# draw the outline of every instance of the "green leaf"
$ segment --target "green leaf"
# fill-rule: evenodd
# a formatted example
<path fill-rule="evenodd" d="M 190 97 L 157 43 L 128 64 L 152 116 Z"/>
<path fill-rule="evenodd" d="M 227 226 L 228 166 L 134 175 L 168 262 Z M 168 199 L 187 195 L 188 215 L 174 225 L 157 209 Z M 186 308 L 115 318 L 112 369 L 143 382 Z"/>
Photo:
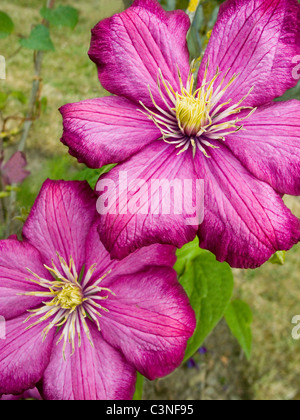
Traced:
<path fill-rule="evenodd" d="M 248 304 L 243 301 L 239 300 L 235 300 L 230 304 L 225 313 L 225 318 L 228 325 L 232 333 L 236 338 L 244 351 L 248 360 L 249 360 L 251 356 L 252 344 L 252 333 L 251 326 L 253 321 L 253 317 L 251 309 Z"/>
<path fill-rule="evenodd" d="M 6 198 L 10 196 L 10 193 L 1 191 L 0 194 L 0 200 L 2 198 Z"/>
<path fill-rule="evenodd" d="M 284 265 L 285 263 L 286 255 L 286 251 L 277 251 L 269 260 L 270 263 L 280 265 Z"/>
<path fill-rule="evenodd" d="M 180 277 L 184 272 L 186 265 L 187 264 L 205 251 L 200 248 L 199 245 L 199 240 L 196 236 L 195 240 L 187 244 L 180 249 L 176 251 L 177 259 L 176 263 L 174 267 L 174 268 L 177 272 Z"/>
<path fill-rule="evenodd" d="M 5 13 L 1 11 L 0 12 L 0 39 L 6 38 L 7 37 L 13 32 L 14 28 L 14 24 L 11 18 Z"/>
<path fill-rule="evenodd" d="M 197 58 L 201 56 L 202 49 L 202 45 L 200 33 L 200 30 L 203 25 L 203 19 L 204 19 L 202 6 L 199 6 L 194 16 L 194 18 L 187 36 L 188 48 L 189 48 L 190 56 L 194 58 Z"/>
<path fill-rule="evenodd" d="M 164 8 L 165 10 L 170 11 L 177 9 L 179 9 L 186 10 L 188 6 L 189 2 L 189 0 L 159 0 L 159 1 Z"/>
<path fill-rule="evenodd" d="M 10 193 L 11 192 L 19 192 L 20 190 L 20 188 L 16 186 L 12 186 L 8 185 L 10 186 L 6 186 L 6 191 Z"/>
<path fill-rule="evenodd" d="M 33 28 L 28 38 L 22 39 L 20 41 L 21 46 L 22 46 L 28 49 L 40 51 L 52 51 L 54 50 L 54 46 L 51 39 L 49 29 L 45 26 L 41 24 Z"/>
<path fill-rule="evenodd" d="M 30 208 L 26 208 L 22 207 L 21 209 L 20 207 L 20 214 L 15 217 L 14 220 L 17 220 L 23 223 L 23 225 L 26 221 L 29 215 L 31 209 Z"/>
<path fill-rule="evenodd" d="M 207 251 L 201 250 L 201 253 L 195 258 L 189 259 L 186 263 L 184 271 L 179 280 L 188 295 L 191 304 L 195 312 L 197 323 L 196 329 L 194 334 L 188 342 L 185 358 L 185 360 L 189 359 L 199 348 L 210 333 L 222 318 L 231 298 L 233 290 L 233 277 L 231 269 L 227 263 L 221 263 L 217 261 L 215 256 Z"/>
<path fill-rule="evenodd" d="M 64 6 L 60 5 L 60 6 L 53 10 L 45 7 L 43 7 L 40 11 L 41 16 L 45 19 L 51 24 L 55 26 L 61 26 L 68 27 L 74 29 L 78 22 L 78 15 L 79 17 L 78 11 L 74 8 L 70 6 Z"/>
<path fill-rule="evenodd" d="M 133 400 L 142 400 L 143 392 L 144 378 L 138 371 L 137 373 L 137 377 L 135 393 L 133 397 Z"/>
<path fill-rule="evenodd" d="M 133 2 L 133 0 L 123 0 L 124 7 L 127 8 L 131 6 Z"/>
<path fill-rule="evenodd" d="M 297 85 L 293 88 L 287 91 L 286 92 L 284 95 L 279 98 L 276 99 L 276 101 L 285 101 L 289 100 L 294 99 L 300 100 L 300 80 Z"/>
<path fill-rule="evenodd" d="M 100 176 L 110 171 L 115 165 L 116 164 L 109 164 L 111 165 L 106 165 L 99 169 L 92 169 L 85 167 L 75 175 L 74 174 L 73 180 L 77 180 L 82 181 L 84 180 L 88 182 L 92 188 L 94 188 Z"/>

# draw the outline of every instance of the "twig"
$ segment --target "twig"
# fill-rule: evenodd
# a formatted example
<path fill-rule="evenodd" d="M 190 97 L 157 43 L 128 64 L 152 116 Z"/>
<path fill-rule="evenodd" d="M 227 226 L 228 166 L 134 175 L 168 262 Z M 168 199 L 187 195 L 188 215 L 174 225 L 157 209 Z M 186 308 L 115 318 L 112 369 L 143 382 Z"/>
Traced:
<path fill-rule="evenodd" d="M 26 116 L 26 120 L 24 123 L 22 134 L 18 149 L 20 151 L 24 151 L 29 132 L 34 120 L 34 115 L 37 99 L 38 101 L 38 96 L 40 92 L 41 76 L 42 64 L 44 53 L 41 51 L 34 51 L 34 67 L 35 71 L 32 86 L 31 96 L 30 98 L 29 107 Z"/>

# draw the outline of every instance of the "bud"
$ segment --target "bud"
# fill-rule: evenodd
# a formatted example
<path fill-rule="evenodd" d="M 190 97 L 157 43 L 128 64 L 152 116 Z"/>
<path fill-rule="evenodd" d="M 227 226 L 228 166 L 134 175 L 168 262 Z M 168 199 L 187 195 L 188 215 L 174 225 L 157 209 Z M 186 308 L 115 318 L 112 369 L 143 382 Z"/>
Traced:
<path fill-rule="evenodd" d="M 283 265 L 285 264 L 286 252 L 284 251 L 277 251 L 270 259 L 269 261 L 270 263 L 279 265 Z"/>

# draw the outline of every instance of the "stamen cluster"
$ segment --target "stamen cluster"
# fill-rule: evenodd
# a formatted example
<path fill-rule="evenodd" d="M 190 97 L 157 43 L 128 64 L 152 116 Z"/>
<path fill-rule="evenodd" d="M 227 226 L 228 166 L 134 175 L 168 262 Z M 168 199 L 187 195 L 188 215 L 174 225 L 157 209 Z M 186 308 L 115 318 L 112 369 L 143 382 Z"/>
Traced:
<path fill-rule="evenodd" d="M 194 63 L 192 63 L 186 86 L 184 86 L 179 69 L 178 74 L 180 85 L 180 92 L 176 91 L 164 77 L 159 69 L 158 87 L 159 93 L 168 111 L 164 110 L 157 104 L 149 87 L 150 96 L 156 111 L 152 111 L 140 101 L 146 112 L 141 111 L 161 130 L 162 138 L 167 143 L 174 144 L 176 148 L 180 149 L 179 154 L 185 152 L 192 145 L 194 157 L 198 148 L 206 157 L 209 157 L 205 147 L 218 148 L 216 145 L 211 143 L 212 140 L 220 140 L 225 141 L 227 135 L 238 132 L 244 128 L 241 122 L 252 115 L 256 108 L 245 106 L 240 106 L 245 99 L 250 95 L 254 87 L 249 90 L 248 94 L 241 99 L 238 103 L 229 106 L 232 100 L 222 101 L 223 96 L 227 90 L 235 81 L 239 75 L 235 73 L 226 85 L 224 85 L 229 70 L 225 73 L 221 81 L 217 82 L 221 74 L 218 68 L 216 73 L 211 81 L 207 81 L 208 69 L 208 62 L 201 87 L 194 91 Z M 250 113 L 241 118 L 228 118 L 246 109 L 250 109 Z"/>
<path fill-rule="evenodd" d="M 49 331 L 53 328 L 63 328 L 57 344 L 64 339 L 63 352 L 64 357 L 67 341 L 72 345 L 72 355 L 75 350 L 75 337 L 78 336 L 78 345 L 80 348 L 82 328 L 92 345 L 93 344 L 88 326 L 85 319 L 88 317 L 95 322 L 100 332 L 100 325 L 99 320 L 102 316 L 99 310 L 108 312 L 108 309 L 96 302 L 98 301 L 105 300 L 109 297 L 101 292 L 105 291 L 115 295 L 110 289 L 98 286 L 101 282 L 109 273 L 104 274 L 101 278 L 91 283 L 92 277 L 97 265 L 90 267 L 82 281 L 80 281 L 73 258 L 71 256 L 69 266 L 66 261 L 57 253 L 60 264 L 60 271 L 56 266 L 52 260 L 52 267 L 44 266 L 54 278 L 54 280 L 50 280 L 43 278 L 27 269 L 35 279 L 30 278 L 26 279 L 37 284 L 48 291 L 40 291 L 24 293 L 24 295 L 31 296 L 44 297 L 48 299 L 41 308 L 28 311 L 33 313 L 25 320 L 25 323 L 36 316 L 40 318 L 25 329 L 29 329 L 49 319 L 49 324 L 43 331 L 43 340 L 45 340 Z"/>

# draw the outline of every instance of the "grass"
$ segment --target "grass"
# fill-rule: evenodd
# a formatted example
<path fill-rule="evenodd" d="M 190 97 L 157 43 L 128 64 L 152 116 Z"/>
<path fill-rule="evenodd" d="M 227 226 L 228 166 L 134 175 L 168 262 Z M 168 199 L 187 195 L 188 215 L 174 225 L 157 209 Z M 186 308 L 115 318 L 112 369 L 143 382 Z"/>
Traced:
<path fill-rule="evenodd" d="M 294 316 L 300 313 L 300 289 L 299 278 L 300 262 L 299 258 L 300 246 L 296 245 L 287 255 L 287 260 L 285 266 L 274 266 L 269 263 L 254 271 L 239 271 L 235 273 L 236 284 L 235 291 L 236 297 L 243 299 L 251 305 L 254 317 L 253 332 L 253 351 L 247 374 L 255 398 L 260 400 L 289 399 L 295 398 L 299 392 L 299 369 L 300 361 L 299 342 L 293 340 L 291 334 L 293 326 L 290 322 Z"/>

